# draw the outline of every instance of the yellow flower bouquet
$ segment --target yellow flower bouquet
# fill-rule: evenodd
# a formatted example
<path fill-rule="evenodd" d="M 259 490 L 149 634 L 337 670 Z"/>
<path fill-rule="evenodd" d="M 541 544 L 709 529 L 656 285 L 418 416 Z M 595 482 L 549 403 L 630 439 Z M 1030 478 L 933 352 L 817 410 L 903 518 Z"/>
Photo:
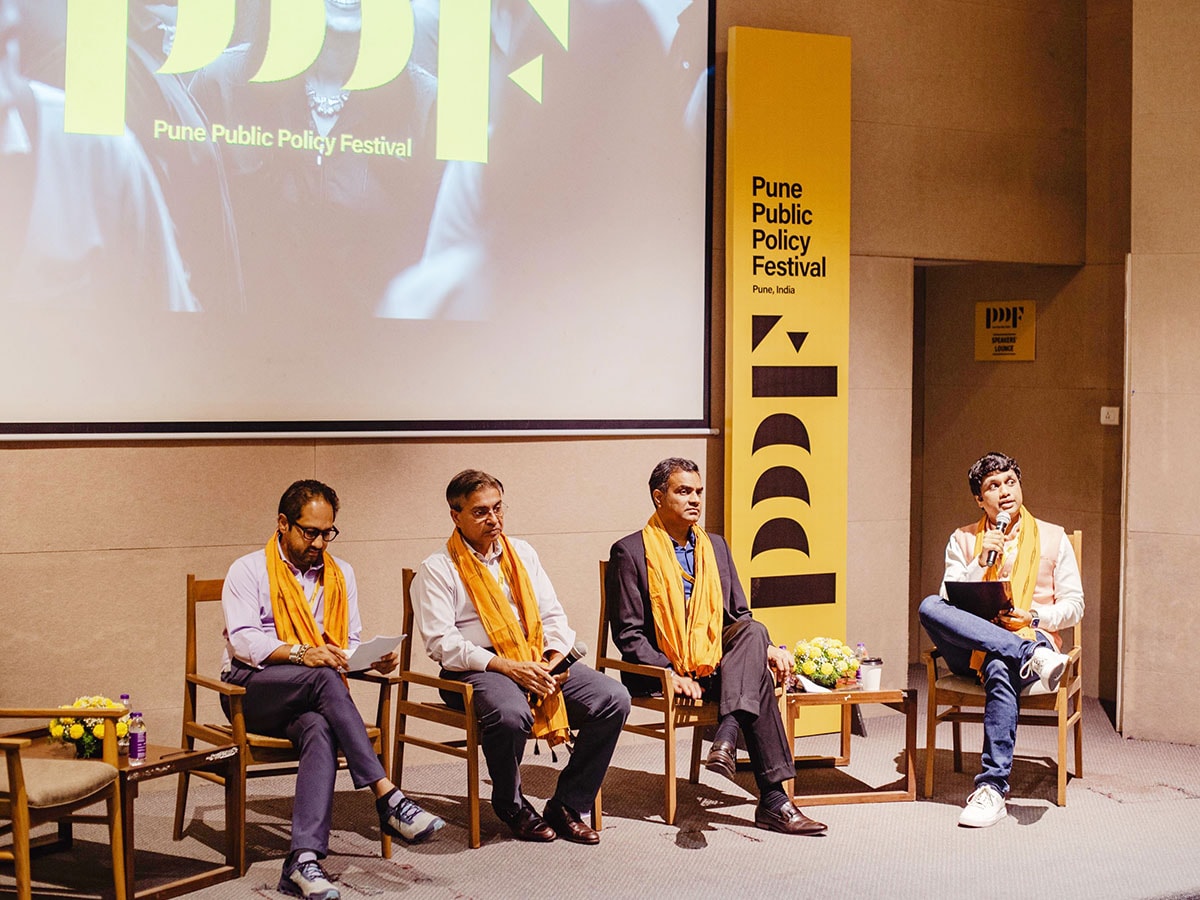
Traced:
<path fill-rule="evenodd" d="M 83 711 L 98 708 L 118 708 L 122 705 L 104 696 L 86 696 L 77 698 L 70 706 L 63 706 L 64 713 L 49 721 L 49 733 L 53 739 L 74 745 L 77 758 L 96 758 L 102 755 L 102 743 L 105 731 L 105 720 L 84 715 L 72 714 L 73 710 Z M 116 734 L 119 739 L 128 733 L 128 712 L 116 721 Z"/>
<path fill-rule="evenodd" d="M 832 688 L 840 681 L 854 678 L 859 664 L 854 651 L 840 640 L 823 637 L 815 637 L 797 643 L 793 653 L 795 662 L 794 669 L 795 674 L 826 688 Z"/>

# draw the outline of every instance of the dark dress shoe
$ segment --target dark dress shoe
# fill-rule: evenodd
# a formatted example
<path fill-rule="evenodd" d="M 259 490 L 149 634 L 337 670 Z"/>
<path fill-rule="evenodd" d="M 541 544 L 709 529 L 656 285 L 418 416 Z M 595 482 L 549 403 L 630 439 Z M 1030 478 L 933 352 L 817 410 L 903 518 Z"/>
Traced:
<path fill-rule="evenodd" d="M 827 826 L 808 817 L 791 802 L 787 801 L 775 810 L 767 809 L 760 805 L 756 808 L 755 822 L 758 827 L 786 834 L 809 835 L 821 835 L 827 830 Z"/>
<path fill-rule="evenodd" d="M 592 845 L 598 844 L 600 839 L 599 834 L 588 825 L 582 821 L 579 815 L 572 809 L 553 798 L 546 805 L 544 812 L 544 819 L 560 837 L 571 842 Z"/>
<path fill-rule="evenodd" d="M 721 741 L 712 743 L 705 765 L 708 770 L 725 776 L 732 779 L 736 772 L 735 746 L 728 742 Z"/>
<path fill-rule="evenodd" d="M 514 835 L 520 840 L 534 842 L 550 842 L 556 839 L 555 831 L 526 801 L 517 812 L 505 818 L 506 823 Z"/>

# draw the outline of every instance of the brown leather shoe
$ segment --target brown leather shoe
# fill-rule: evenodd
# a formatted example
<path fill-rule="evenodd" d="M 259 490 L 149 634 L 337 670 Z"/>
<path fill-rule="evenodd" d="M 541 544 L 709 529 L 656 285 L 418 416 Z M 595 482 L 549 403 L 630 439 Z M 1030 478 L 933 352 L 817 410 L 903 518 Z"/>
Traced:
<path fill-rule="evenodd" d="M 544 819 L 560 837 L 571 842 L 583 844 L 594 845 L 599 843 L 600 838 L 598 833 L 581 820 L 580 816 L 572 809 L 553 798 L 546 805 L 544 811 Z"/>
<path fill-rule="evenodd" d="M 549 842 L 555 840 L 556 836 L 555 831 L 526 801 L 516 813 L 505 819 L 506 823 L 514 835 L 520 840 L 534 842 Z"/>
<path fill-rule="evenodd" d="M 791 802 L 787 801 L 776 810 L 769 810 L 760 805 L 756 808 L 755 822 L 758 827 L 786 834 L 807 835 L 821 835 L 827 830 L 827 826 L 808 817 Z"/>
<path fill-rule="evenodd" d="M 728 742 L 719 741 L 712 744 L 704 766 L 709 770 L 732 779 L 736 772 L 736 746 Z"/>

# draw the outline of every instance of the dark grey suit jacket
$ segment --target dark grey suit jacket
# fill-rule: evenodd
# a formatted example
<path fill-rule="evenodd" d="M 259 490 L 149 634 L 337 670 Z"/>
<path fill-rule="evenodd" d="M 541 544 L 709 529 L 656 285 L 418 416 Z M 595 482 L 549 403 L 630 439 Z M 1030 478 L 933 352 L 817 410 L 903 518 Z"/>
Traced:
<path fill-rule="evenodd" d="M 642 533 L 638 531 L 623 538 L 612 546 L 606 573 L 607 614 L 613 640 L 624 661 L 670 668 L 670 660 L 658 647 L 648 586 L 648 577 Z M 751 613 L 735 569 L 731 553 L 725 540 L 718 535 L 710 534 L 722 587 L 725 627 L 738 620 L 751 618 Z M 622 672 L 622 680 L 633 694 L 645 695 L 661 689 L 660 683 L 654 679 Z"/>

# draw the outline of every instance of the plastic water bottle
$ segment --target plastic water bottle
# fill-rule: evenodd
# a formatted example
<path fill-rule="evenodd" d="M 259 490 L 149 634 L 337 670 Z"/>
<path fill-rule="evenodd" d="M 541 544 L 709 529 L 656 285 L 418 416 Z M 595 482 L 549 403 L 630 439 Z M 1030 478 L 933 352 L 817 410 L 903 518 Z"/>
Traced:
<path fill-rule="evenodd" d="M 130 765 L 140 765 L 145 762 L 147 750 L 147 730 L 141 712 L 131 712 L 128 731 L 129 735 L 128 761 Z"/>
<path fill-rule="evenodd" d="M 118 733 L 118 752 L 120 756 L 127 756 L 129 747 L 129 733 L 127 729 L 126 735 L 122 736 Z M 127 709 L 127 716 L 132 712 L 130 696 L 128 693 L 121 693 L 119 702 Z"/>
<path fill-rule="evenodd" d="M 866 647 L 864 642 L 858 642 L 856 646 L 855 655 L 859 665 L 856 671 L 856 680 L 859 686 L 862 687 L 862 663 L 868 656 Z"/>

